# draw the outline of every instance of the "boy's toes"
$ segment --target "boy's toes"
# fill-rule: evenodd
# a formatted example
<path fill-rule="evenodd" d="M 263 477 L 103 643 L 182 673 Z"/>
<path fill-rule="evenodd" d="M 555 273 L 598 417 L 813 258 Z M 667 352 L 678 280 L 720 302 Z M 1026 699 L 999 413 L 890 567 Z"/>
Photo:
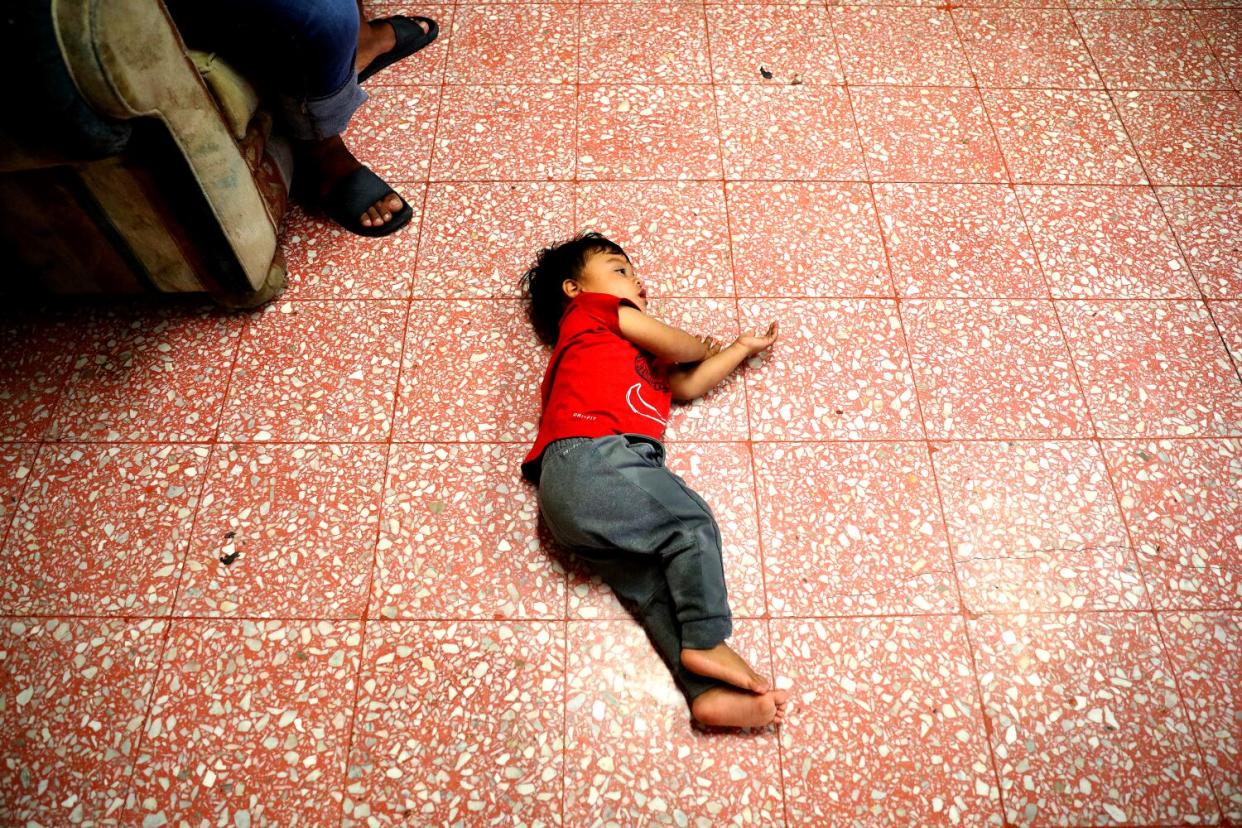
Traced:
<path fill-rule="evenodd" d="M 402 199 L 394 192 L 389 194 L 383 201 L 381 206 L 383 211 L 390 214 L 385 220 L 401 210 L 403 205 Z"/>

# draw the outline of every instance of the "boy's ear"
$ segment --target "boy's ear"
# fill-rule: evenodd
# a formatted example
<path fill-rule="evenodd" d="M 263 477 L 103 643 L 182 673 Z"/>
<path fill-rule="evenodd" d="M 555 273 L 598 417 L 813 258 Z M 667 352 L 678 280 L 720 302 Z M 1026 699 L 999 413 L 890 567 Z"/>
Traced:
<path fill-rule="evenodd" d="M 577 296 L 581 289 L 577 282 L 572 279 L 565 279 L 562 283 L 562 289 L 565 295 L 572 299 Z"/>

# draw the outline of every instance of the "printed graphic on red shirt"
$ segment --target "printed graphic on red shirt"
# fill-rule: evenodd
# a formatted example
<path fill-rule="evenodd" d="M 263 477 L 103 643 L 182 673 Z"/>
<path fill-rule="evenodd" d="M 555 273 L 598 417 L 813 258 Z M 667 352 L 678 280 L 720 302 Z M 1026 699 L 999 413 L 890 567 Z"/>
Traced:
<path fill-rule="evenodd" d="M 658 392 L 669 392 L 669 386 L 664 377 L 655 371 L 647 353 L 640 352 L 635 356 L 634 363 L 635 372 L 643 382 L 635 383 L 628 388 L 626 394 L 626 403 L 633 412 L 639 416 L 652 420 L 662 426 L 667 426 L 667 418 L 660 415 L 660 411 L 656 406 L 644 399 L 642 391 L 644 382 Z"/>
<path fill-rule="evenodd" d="M 635 370 L 639 377 L 658 391 L 665 392 L 670 390 L 665 374 L 655 371 L 651 358 L 645 353 L 641 352 L 636 355 L 634 363 Z"/>

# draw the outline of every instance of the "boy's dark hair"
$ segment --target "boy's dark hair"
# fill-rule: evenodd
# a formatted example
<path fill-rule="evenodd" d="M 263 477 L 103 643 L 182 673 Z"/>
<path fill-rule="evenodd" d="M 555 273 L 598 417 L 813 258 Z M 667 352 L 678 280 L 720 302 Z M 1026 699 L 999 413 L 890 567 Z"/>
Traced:
<path fill-rule="evenodd" d="M 540 250 L 533 266 L 521 277 L 521 283 L 527 293 L 529 318 L 539 339 L 547 345 L 555 345 L 559 332 L 559 322 L 569 299 L 562 290 L 563 280 L 578 278 L 589 256 L 595 253 L 613 253 L 628 257 L 620 246 L 597 232 L 584 232 L 568 240 Z"/>

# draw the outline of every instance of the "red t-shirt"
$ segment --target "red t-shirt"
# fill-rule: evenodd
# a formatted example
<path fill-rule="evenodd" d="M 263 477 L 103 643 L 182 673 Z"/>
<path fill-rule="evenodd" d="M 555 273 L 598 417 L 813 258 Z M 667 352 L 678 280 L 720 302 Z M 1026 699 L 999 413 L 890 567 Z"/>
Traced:
<path fill-rule="evenodd" d="M 667 379 L 669 364 L 640 349 L 621 335 L 618 318 L 619 303 L 633 304 L 610 294 L 581 292 L 569 304 L 561 317 L 558 338 L 541 386 L 542 414 L 537 440 L 522 465 L 522 474 L 533 482 L 539 481 L 542 453 L 549 443 L 567 437 L 594 437 L 637 432 L 659 439 L 663 435 L 672 399 Z"/>

